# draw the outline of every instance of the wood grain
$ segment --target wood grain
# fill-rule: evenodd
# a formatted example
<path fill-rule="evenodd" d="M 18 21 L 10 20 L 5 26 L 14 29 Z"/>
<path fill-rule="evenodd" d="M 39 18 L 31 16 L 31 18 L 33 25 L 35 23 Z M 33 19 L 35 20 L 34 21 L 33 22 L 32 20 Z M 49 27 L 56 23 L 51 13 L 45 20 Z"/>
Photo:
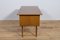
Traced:
<path fill-rule="evenodd" d="M 19 20 L 20 22 L 21 27 L 22 25 L 25 26 L 39 26 L 40 22 L 40 16 L 20 16 Z"/>

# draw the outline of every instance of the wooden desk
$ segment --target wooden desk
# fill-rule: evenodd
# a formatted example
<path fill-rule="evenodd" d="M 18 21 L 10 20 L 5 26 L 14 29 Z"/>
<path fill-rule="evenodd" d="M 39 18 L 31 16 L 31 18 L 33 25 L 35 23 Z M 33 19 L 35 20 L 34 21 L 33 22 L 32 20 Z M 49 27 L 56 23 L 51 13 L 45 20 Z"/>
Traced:
<path fill-rule="evenodd" d="M 36 6 L 22 6 L 18 14 L 19 16 L 19 21 L 20 25 L 22 28 L 22 38 L 23 36 L 23 27 L 30 26 L 36 26 L 36 38 L 37 36 L 37 26 L 41 25 L 40 24 L 40 17 L 41 13 L 38 7 Z"/>

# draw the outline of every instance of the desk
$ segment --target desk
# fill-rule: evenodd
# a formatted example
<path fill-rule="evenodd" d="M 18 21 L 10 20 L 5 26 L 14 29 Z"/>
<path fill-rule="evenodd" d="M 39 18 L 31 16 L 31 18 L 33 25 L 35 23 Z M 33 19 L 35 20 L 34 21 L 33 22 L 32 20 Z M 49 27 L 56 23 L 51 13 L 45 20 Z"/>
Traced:
<path fill-rule="evenodd" d="M 20 9 L 19 14 L 18 12 L 19 18 L 19 23 L 22 28 L 22 38 L 23 36 L 23 27 L 30 26 L 32 26 L 36 27 L 36 38 L 37 36 L 37 26 L 40 26 L 40 15 L 42 15 L 38 7 L 36 6 L 22 6 Z"/>

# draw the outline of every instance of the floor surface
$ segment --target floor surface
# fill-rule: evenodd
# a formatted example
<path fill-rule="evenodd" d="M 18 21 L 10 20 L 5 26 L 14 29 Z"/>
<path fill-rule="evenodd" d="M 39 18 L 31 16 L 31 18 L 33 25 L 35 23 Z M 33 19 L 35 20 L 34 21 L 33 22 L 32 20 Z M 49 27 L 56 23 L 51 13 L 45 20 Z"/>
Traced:
<path fill-rule="evenodd" d="M 18 21 L 0 21 L 0 40 L 60 40 L 60 21 L 41 21 L 41 26 L 38 27 L 38 35 L 39 36 L 35 37 L 35 26 L 33 27 L 24 27 L 24 36 L 22 38 L 21 33 L 21 27 L 19 25 Z"/>

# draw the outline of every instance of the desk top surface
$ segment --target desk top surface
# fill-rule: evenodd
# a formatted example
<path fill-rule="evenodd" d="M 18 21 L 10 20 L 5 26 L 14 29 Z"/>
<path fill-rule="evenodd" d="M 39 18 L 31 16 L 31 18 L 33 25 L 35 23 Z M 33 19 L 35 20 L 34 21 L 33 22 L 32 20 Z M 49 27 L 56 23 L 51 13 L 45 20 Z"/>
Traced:
<path fill-rule="evenodd" d="M 37 7 L 39 6 L 21 6 L 20 11 L 19 9 L 18 15 L 42 15 L 42 14 L 39 8 Z"/>

